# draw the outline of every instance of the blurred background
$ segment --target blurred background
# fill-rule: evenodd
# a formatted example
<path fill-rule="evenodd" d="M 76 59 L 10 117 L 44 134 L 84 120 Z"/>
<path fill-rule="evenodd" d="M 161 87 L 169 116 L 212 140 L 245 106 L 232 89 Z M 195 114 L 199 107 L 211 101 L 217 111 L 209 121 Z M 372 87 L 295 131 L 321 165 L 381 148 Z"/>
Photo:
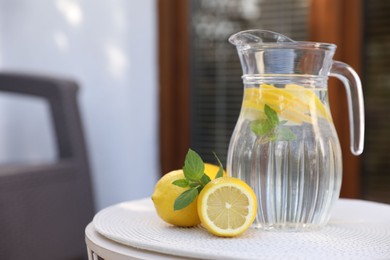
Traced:
<path fill-rule="evenodd" d="M 366 132 L 365 151 L 361 157 L 353 157 L 349 150 L 349 127 L 344 89 L 336 79 L 329 83 L 332 112 L 342 146 L 344 161 L 343 197 L 359 198 L 390 203 L 390 119 L 390 1 L 384 0 L 142 0 L 128 0 L 95 1 L 89 0 L 0 0 L 0 70 L 33 73 L 71 78 L 80 84 L 79 101 L 91 168 L 91 175 L 96 211 L 117 202 L 150 196 L 157 179 L 164 173 L 182 167 L 185 154 L 189 147 L 200 153 L 206 161 L 214 162 L 213 151 L 225 162 L 229 139 L 237 119 L 242 97 L 241 68 L 235 48 L 226 41 L 230 35 L 241 30 L 258 28 L 279 32 L 295 40 L 329 42 L 339 45 L 334 59 L 346 62 L 356 69 L 362 79 L 366 109 Z M 55 147 L 46 104 L 37 100 L 28 101 L 11 95 L 0 94 L 0 164 L 49 162 L 56 160 Z"/>
<path fill-rule="evenodd" d="M 348 110 L 344 88 L 338 80 L 329 79 L 329 94 L 332 113 L 342 148 L 343 158 L 343 180 L 341 197 L 364 199 L 390 203 L 390 181 L 389 168 L 390 126 L 389 122 L 390 108 L 390 1 L 384 0 L 227 0 L 200 0 L 198 1 L 160 1 L 159 17 L 160 47 L 160 89 L 171 93 L 172 97 L 160 96 L 160 101 L 166 114 L 161 115 L 169 121 L 160 121 L 161 152 L 168 151 L 161 161 L 163 171 L 177 167 L 182 159 L 188 146 L 199 152 L 206 160 L 214 161 L 212 151 L 216 152 L 225 162 L 228 144 L 240 110 L 242 95 L 241 69 L 235 48 L 226 41 L 230 35 L 241 30 L 257 28 L 279 32 L 295 40 L 336 43 L 337 47 L 335 59 L 348 63 L 357 71 L 362 80 L 365 103 L 366 127 L 364 154 L 358 157 L 353 156 L 350 151 Z M 189 127 L 181 129 L 168 139 L 169 133 L 173 133 L 177 122 Z M 182 137 L 181 145 L 175 141 L 178 137 Z M 189 86 L 187 90 L 183 91 L 183 86 Z M 178 100 L 186 100 L 182 103 L 177 103 Z M 178 157 L 174 151 L 180 151 Z M 167 117 L 174 115 L 173 119 Z"/>
<path fill-rule="evenodd" d="M 261 29 L 279 32 L 295 40 L 335 43 L 338 47 L 334 58 L 352 65 L 362 79 L 365 102 L 366 128 L 364 153 L 357 158 L 350 153 L 348 111 L 344 87 L 337 79 L 329 79 L 329 95 L 332 114 L 342 148 L 343 168 L 342 197 L 390 203 L 390 1 L 386 0 L 114 0 L 107 1 L 90 0 L 0 0 L 0 83 L 4 83 L 4 73 L 23 73 L 75 80 L 80 88 L 77 96 L 89 161 L 85 162 L 83 143 L 78 138 L 77 129 L 63 123 L 64 131 L 80 142 L 79 146 L 68 140 L 64 144 L 57 140 L 59 129 L 52 124 L 53 105 L 40 98 L 32 98 L 0 91 L 0 235 L 0 259 L 86 259 L 84 229 L 97 211 L 116 203 L 151 196 L 156 182 L 165 173 L 182 167 L 186 152 L 190 147 L 199 153 L 205 161 L 215 163 L 214 151 L 225 165 L 229 141 L 240 110 L 243 91 L 240 63 L 235 48 L 227 42 L 230 35 L 245 29 Z M 72 158 L 68 158 L 59 149 L 72 149 Z"/>
<path fill-rule="evenodd" d="M 35 1 L 19 0 L 0 0 L 0 70 L 31 73 L 64 77 L 77 81 L 80 87 L 79 96 L 79 104 L 89 155 L 94 196 L 97 210 L 121 201 L 149 196 L 159 175 L 158 148 L 158 112 L 157 3 L 153 0 L 134 1 L 52 0 Z M 2 94 L 0 102 L 0 163 L 40 163 L 56 160 L 55 144 L 47 106 L 42 100 L 31 100 Z"/>

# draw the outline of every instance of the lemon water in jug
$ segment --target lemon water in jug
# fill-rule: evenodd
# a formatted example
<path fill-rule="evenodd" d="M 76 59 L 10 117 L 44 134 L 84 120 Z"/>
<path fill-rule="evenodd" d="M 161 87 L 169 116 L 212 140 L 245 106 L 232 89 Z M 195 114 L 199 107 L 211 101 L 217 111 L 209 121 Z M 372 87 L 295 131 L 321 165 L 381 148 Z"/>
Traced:
<path fill-rule="evenodd" d="M 327 83 L 329 75 L 336 77 L 344 83 L 348 99 L 351 134 L 351 152 L 356 155 L 361 154 L 363 149 L 364 123 L 364 115 L 363 98 L 360 80 L 355 71 L 346 64 L 332 59 L 336 49 L 334 44 L 294 41 L 281 34 L 262 30 L 249 30 L 232 35 L 229 40 L 237 48 L 243 72 L 244 93 L 240 114 L 230 141 L 227 162 L 228 175 L 242 179 L 254 189 L 258 200 L 258 212 L 254 226 L 267 230 L 286 230 L 295 231 L 316 229 L 326 224 L 330 216 L 331 208 L 339 196 L 342 177 L 342 158 L 340 146 L 329 108 Z"/>

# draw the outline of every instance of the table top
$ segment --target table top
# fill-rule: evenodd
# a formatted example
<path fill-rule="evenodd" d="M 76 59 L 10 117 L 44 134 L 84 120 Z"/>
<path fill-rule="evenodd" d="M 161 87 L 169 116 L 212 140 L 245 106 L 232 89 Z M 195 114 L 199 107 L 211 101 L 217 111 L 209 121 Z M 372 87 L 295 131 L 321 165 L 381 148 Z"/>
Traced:
<path fill-rule="evenodd" d="M 144 259 L 163 260 L 178 260 L 189 259 L 189 258 L 171 255 L 141 249 L 119 243 L 107 238 L 102 235 L 98 233 L 94 227 L 93 223 L 89 223 L 85 229 L 86 243 L 90 250 L 91 250 L 99 256 L 104 259 L 115 260 Z M 91 257 L 90 259 L 96 259 Z"/>
<path fill-rule="evenodd" d="M 289 259 L 293 258 L 306 259 L 370 259 L 390 259 L 390 205 L 359 200 L 351 200 L 341 199 L 336 202 L 331 219 L 328 225 L 319 231 L 303 232 L 280 232 L 262 231 L 258 229 L 250 229 L 240 236 L 235 238 L 221 238 L 213 236 L 201 227 L 187 228 L 175 227 L 165 223 L 158 218 L 150 198 L 116 204 L 97 213 L 92 223 L 94 229 L 107 240 L 131 249 L 140 250 L 144 254 L 148 253 L 184 257 L 223 259 Z"/>

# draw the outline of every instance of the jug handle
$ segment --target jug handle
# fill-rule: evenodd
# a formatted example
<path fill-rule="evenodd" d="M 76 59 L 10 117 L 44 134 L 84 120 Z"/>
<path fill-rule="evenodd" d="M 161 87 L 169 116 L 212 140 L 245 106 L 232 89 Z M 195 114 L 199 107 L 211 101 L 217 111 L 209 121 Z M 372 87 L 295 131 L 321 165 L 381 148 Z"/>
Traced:
<path fill-rule="evenodd" d="M 364 110 L 364 103 L 363 96 L 362 87 L 360 79 L 358 75 L 354 69 L 348 65 L 342 62 L 334 61 L 331 68 L 330 75 L 337 78 L 342 81 L 345 87 L 347 96 L 350 127 L 350 144 L 351 152 L 355 155 L 359 155 L 363 152 L 364 142 L 365 121 Z"/>

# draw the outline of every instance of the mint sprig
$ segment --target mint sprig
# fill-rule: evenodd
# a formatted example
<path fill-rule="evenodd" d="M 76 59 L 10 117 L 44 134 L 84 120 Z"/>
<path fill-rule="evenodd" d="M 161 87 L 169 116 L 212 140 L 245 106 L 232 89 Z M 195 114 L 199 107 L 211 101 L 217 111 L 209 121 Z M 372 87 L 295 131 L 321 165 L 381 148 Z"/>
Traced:
<path fill-rule="evenodd" d="M 223 177 L 223 166 L 221 162 L 216 154 L 216 153 L 213 152 L 214 155 L 219 165 L 219 169 L 215 178 L 218 178 Z"/>
<path fill-rule="evenodd" d="M 194 187 L 185 191 L 181 194 L 178 197 L 175 201 L 174 204 L 174 210 L 178 210 L 186 207 L 193 201 L 194 201 L 197 196 L 198 196 L 199 192 L 197 188 L 198 187 Z"/>
<path fill-rule="evenodd" d="M 272 109 L 269 105 L 265 104 L 264 107 L 264 112 L 266 116 L 264 119 L 255 120 L 250 123 L 250 127 L 253 133 L 257 135 L 263 142 L 279 140 L 280 141 L 291 141 L 296 139 L 295 135 L 288 127 L 282 126 L 288 121 L 284 120 L 280 121 L 276 111 Z"/>
<path fill-rule="evenodd" d="M 185 178 L 176 180 L 171 184 L 184 188 L 188 188 L 175 199 L 174 206 L 174 211 L 182 209 L 186 207 L 194 201 L 201 191 L 211 180 L 208 175 L 204 174 L 204 163 L 201 157 L 193 150 L 189 149 L 186 155 L 183 170 Z M 219 169 L 216 178 L 223 177 L 223 166 L 218 157 L 214 154 L 219 164 Z"/>
<path fill-rule="evenodd" d="M 194 151 L 190 149 L 189 150 L 186 156 L 184 165 L 183 169 L 186 179 L 196 181 L 201 179 L 201 178 L 204 174 L 204 165 L 203 161 L 199 155 Z"/>
<path fill-rule="evenodd" d="M 173 184 L 180 187 L 184 188 L 189 186 L 189 181 L 186 179 L 177 179 L 179 180 L 175 180 L 175 181 L 171 183 Z"/>

